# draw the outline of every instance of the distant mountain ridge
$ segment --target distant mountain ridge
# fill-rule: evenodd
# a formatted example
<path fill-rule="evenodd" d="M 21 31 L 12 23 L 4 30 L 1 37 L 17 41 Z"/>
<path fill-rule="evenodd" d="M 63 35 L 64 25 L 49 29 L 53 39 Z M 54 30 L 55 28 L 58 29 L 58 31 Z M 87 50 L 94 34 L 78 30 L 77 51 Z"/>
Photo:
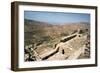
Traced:
<path fill-rule="evenodd" d="M 35 23 L 40 23 L 53 25 L 58 25 L 62 24 L 60 25 L 69 24 L 91 24 L 88 22 L 78 22 L 72 23 L 74 22 L 70 23 L 64 23 L 56 24 L 58 23 L 55 24 L 51 23 L 53 24 L 46 22 L 39 21 L 35 20 L 25 19 L 24 20 L 27 25 L 27 22 L 30 22 L 30 24 L 34 22 Z"/>

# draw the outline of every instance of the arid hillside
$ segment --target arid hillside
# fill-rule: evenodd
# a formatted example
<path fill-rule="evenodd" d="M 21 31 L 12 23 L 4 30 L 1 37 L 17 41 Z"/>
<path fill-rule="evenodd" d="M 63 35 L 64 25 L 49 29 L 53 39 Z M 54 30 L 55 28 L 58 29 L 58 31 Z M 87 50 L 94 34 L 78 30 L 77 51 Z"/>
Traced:
<path fill-rule="evenodd" d="M 73 58 L 77 58 L 78 55 L 80 56 L 78 58 L 89 58 L 90 56 L 90 52 L 89 54 L 90 48 L 90 24 L 85 22 L 71 23 L 55 24 L 51 24 L 44 22 L 37 21 L 33 20 L 29 20 L 25 19 L 24 26 L 24 40 L 25 46 L 24 44 L 25 48 L 27 49 L 26 47 L 30 47 L 30 46 L 27 45 L 31 45 L 31 47 L 32 48 L 34 48 L 32 49 L 36 51 L 34 52 L 37 57 L 38 54 L 38 60 L 42 60 L 39 57 L 43 58 L 43 60 L 45 59 L 50 60 L 58 58 L 58 54 L 59 56 L 61 55 L 63 59 L 67 59 L 70 53 L 71 57 L 70 55 L 69 59 Z M 75 49 L 73 51 L 69 51 L 71 50 L 65 48 L 62 50 L 64 54 L 65 55 L 59 54 L 58 50 L 63 47 L 65 46 L 66 47 L 72 46 L 71 47 Z M 66 42 L 64 40 L 65 37 L 72 35 L 76 34 L 75 35 L 75 38 L 71 37 L 69 41 L 68 39 L 68 42 Z M 80 49 L 85 45 L 85 49 L 88 44 L 88 53 L 86 48 L 86 55 L 81 53 L 84 50 Z M 60 45 L 58 44 L 61 44 L 61 42 L 64 42 L 66 43 L 63 43 L 63 46 L 61 46 L 58 48 L 56 47 Z M 25 51 L 26 53 L 25 57 L 28 57 L 28 55 L 26 51 Z M 76 57 L 74 56 L 73 55 L 74 52 L 76 55 Z M 82 34 L 81 35 L 81 38 L 80 35 L 79 36 L 78 36 L 78 34 L 79 34 Z M 80 54 L 78 53 L 77 55 L 77 52 L 81 52 L 80 53 Z M 54 57 L 50 57 L 51 55 Z M 56 55 L 53 55 L 54 54 L 56 53 Z M 60 56 L 59 59 L 61 58 Z"/>
<path fill-rule="evenodd" d="M 63 24 L 58 24 L 60 25 L 55 24 L 51 24 L 43 22 L 36 21 L 32 20 L 25 20 L 24 33 L 25 31 L 25 44 L 28 44 L 41 42 L 44 43 L 42 42 L 47 42 L 51 40 L 58 39 L 56 38 L 61 38 L 65 36 L 67 36 L 71 34 L 75 33 L 79 30 L 82 30 L 82 32 L 86 32 L 87 29 L 89 32 L 89 29 L 90 31 L 89 26 L 90 28 L 89 23 L 82 22 L 78 23 Z"/>

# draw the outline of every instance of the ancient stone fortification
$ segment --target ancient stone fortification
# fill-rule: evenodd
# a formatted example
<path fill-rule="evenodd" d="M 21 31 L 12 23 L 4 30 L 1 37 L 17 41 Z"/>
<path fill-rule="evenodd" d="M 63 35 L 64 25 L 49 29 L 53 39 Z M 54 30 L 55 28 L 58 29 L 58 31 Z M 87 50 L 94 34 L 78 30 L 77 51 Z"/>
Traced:
<path fill-rule="evenodd" d="M 63 37 L 58 44 L 54 44 L 55 46 L 55 47 L 51 49 L 52 48 L 45 48 L 45 46 L 43 50 L 40 50 L 42 49 L 36 50 L 37 49 L 36 45 L 35 48 L 31 45 L 25 47 L 25 61 L 34 61 L 49 60 L 62 60 L 71 59 L 75 59 L 79 58 L 84 57 L 84 55 L 86 52 L 87 49 L 89 52 L 89 48 L 87 48 L 87 44 L 86 39 L 87 41 L 87 35 L 84 35 L 77 33 L 70 35 L 66 37 Z M 41 45 L 40 46 L 41 48 Z"/>

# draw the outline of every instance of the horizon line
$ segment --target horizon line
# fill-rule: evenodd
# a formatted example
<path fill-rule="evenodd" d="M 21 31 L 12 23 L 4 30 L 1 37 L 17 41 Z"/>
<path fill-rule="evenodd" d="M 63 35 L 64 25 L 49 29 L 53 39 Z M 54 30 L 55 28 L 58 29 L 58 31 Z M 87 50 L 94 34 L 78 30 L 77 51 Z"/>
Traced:
<path fill-rule="evenodd" d="M 54 25 L 59 24 L 57 25 L 69 24 L 82 23 L 89 23 L 90 25 L 90 22 L 83 21 L 79 22 L 70 22 L 58 23 L 52 23 L 44 21 L 42 21 L 31 19 L 24 18 L 24 20 L 36 21 L 37 22 L 46 23 Z"/>

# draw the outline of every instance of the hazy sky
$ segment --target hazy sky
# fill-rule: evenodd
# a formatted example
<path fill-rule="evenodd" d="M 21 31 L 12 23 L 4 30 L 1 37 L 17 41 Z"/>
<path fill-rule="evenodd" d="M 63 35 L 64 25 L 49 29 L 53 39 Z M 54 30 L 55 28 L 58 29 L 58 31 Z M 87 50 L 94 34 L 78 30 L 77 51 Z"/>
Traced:
<path fill-rule="evenodd" d="M 90 14 L 76 13 L 70 13 L 64 12 L 66 13 L 62 12 L 50 12 L 36 11 L 24 11 L 24 18 L 27 19 L 35 20 L 44 22 L 53 23 L 61 24 L 62 23 L 69 23 L 82 22 L 90 22 Z"/>

